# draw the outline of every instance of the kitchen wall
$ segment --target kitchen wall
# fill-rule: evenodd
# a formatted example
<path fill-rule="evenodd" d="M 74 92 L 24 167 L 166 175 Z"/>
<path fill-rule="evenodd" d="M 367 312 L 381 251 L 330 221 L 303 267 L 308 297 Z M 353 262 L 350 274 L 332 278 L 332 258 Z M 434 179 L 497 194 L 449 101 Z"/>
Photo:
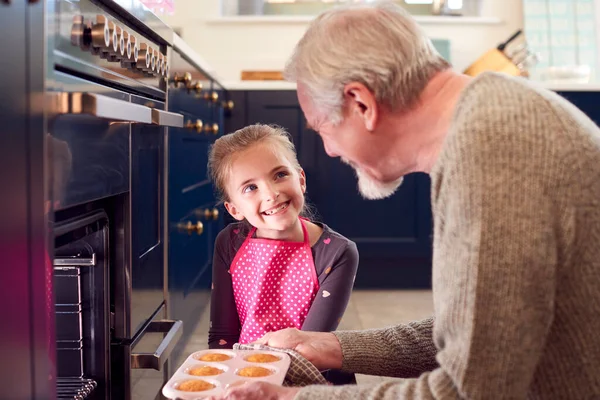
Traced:
<path fill-rule="evenodd" d="M 184 40 L 205 59 L 225 82 L 239 80 L 241 70 L 281 70 L 294 46 L 308 26 L 306 21 L 267 22 L 261 21 L 252 22 L 227 19 L 220 19 L 220 0 L 177 0 L 175 4 L 175 14 L 161 16 L 167 23 L 179 30 Z M 448 22 L 423 22 L 422 26 L 431 37 L 451 40 L 451 60 L 457 69 L 462 70 L 488 49 L 509 37 L 513 32 L 522 27 L 523 19 L 522 0 L 485 0 L 481 16 L 492 17 L 476 22 L 455 18 Z"/>

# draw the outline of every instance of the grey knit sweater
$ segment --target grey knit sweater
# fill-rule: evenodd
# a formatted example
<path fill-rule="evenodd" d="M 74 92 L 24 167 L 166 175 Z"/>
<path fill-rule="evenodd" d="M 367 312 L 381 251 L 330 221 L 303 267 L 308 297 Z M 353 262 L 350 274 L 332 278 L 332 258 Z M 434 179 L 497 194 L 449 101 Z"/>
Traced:
<path fill-rule="evenodd" d="M 299 392 L 297 399 L 556 399 L 600 399 L 600 131 L 585 115 L 563 99 L 526 81 L 486 72 L 472 81 L 462 94 L 440 156 L 432 172 L 432 205 L 434 218 L 433 290 L 435 317 L 424 321 L 377 330 L 337 332 L 343 353 L 343 369 L 357 373 L 408 378 L 374 385 L 329 387 L 309 386 Z"/>

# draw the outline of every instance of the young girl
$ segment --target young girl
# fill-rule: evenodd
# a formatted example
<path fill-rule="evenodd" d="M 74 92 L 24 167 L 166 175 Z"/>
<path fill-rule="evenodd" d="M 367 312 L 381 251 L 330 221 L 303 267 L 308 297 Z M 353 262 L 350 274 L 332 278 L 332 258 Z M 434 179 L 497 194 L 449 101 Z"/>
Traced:
<path fill-rule="evenodd" d="M 281 128 L 258 124 L 249 126 L 219 138 L 211 148 L 209 158 L 209 172 L 228 212 L 239 222 L 230 224 L 217 235 L 214 254 L 209 341 L 209 348 L 232 348 L 234 343 L 251 343 L 268 332 L 291 327 L 309 331 L 332 331 L 336 329 L 348 303 L 358 265 L 358 253 L 355 243 L 322 224 L 301 217 L 305 208 L 306 176 L 298 162 L 294 147 L 286 131 Z"/>

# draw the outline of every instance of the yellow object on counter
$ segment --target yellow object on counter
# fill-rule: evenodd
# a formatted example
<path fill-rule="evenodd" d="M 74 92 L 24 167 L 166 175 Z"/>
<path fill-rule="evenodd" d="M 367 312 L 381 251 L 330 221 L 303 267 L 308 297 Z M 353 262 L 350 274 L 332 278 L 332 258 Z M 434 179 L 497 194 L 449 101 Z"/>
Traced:
<path fill-rule="evenodd" d="M 500 72 L 515 76 L 522 75 L 522 71 L 502 52 L 495 48 L 490 50 L 467 68 L 464 72 L 467 75 L 472 76 L 476 76 L 483 72 L 488 71 Z"/>

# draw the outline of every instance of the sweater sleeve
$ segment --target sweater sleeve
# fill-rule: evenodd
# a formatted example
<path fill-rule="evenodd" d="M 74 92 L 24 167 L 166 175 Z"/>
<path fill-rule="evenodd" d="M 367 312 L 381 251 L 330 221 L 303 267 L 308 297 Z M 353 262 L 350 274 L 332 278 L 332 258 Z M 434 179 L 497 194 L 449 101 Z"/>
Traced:
<path fill-rule="evenodd" d="M 434 318 L 429 318 L 422 321 L 380 329 L 374 329 L 362 331 L 339 331 L 334 333 L 337 337 L 342 347 L 343 359 L 342 369 L 346 371 L 371 375 L 397 377 L 415 377 L 426 371 L 430 371 L 438 366 L 435 358 L 437 351 L 432 339 Z"/>
<path fill-rule="evenodd" d="M 352 290 L 358 266 L 359 257 L 356 245 L 352 242 L 348 240 L 347 244 L 333 265 L 326 267 L 322 273 L 325 275 L 307 316 L 302 326 L 302 330 L 308 331 L 327 332 L 332 331 L 336 329 L 346 309 Z"/>
<path fill-rule="evenodd" d="M 416 378 L 370 386 L 308 387 L 301 390 L 296 398 L 317 400 L 329 398 L 390 400 L 395 399 L 507 399 L 526 398 L 543 351 L 552 321 L 556 284 L 557 244 L 553 203 L 547 194 L 547 179 L 561 179 L 552 170 L 548 170 L 552 152 L 542 138 L 544 131 L 562 128 L 548 121 L 536 120 L 536 124 L 521 122 L 530 117 L 517 109 L 503 112 L 485 107 L 486 113 L 449 136 L 433 181 L 433 209 L 435 220 L 433 271 L 435 313 L 434 341 L 438 349 L 437 359 L 439 367 Z M 401 369 L 403 329 L 365 333 L 347 334 L 341 341 L 345 365 L 373 373 Z M 385 348 L 391 353 L 384 357 Z"/>
<path fill-rule="evenodd" d="M 210 349 L 219 348 L 232 348 L 233 344 L 238 341 L 241 328 L 234 297 L 232 279 L 229 269 L 234 256 L 231 227 L 227 227 L 218 234 L 215 243 L 215 249 L 213 259 L 213 277 L 210 308 L 210 320 L 208 344 Z"/>

